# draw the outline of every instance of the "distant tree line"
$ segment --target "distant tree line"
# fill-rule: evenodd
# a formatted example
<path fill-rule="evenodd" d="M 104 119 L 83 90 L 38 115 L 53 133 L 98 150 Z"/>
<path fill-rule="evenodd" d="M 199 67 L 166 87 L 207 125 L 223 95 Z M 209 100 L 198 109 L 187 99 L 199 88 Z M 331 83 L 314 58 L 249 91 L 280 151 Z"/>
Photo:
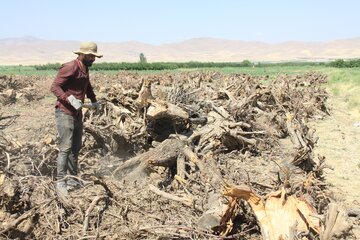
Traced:
<path fill-rule="evenodd" d="M 240 62 L 198 62 L 194 61 L 188 62 L 159 62 L 149 63 L 145 60 L 134 63 L 123 62 L 117 63 L 106 63 L 108 62 L 100 63 L 94 63 L 91 68 L 91 69 L 96 71 L 101 70 L 170 70 L 182 68 L 213 68 L 218 67 L 216 68 L 231 67 L 250 67 L 254 64 L 247 60 Z M 59 62 L 54 64 L 36 65 L 33 67 L 37 70 L 58 70 L 61 66 Z"/>
<path fill-rule="evenodd" d="M 339 68 L 347 68 L 360 67 L 360 59 L 356 59 L 348 60 L 339 59 L 334 61 L 333 61 L 329 63 L 329 66 Z"/>
<path fill-rule="evenodd" d="M 343 60 L 341 59 L 330 62 L 292 62 L 270 63 L 254 63 L 248 60 L 245 60 L 241 62 L 199 62 L 195 61 L 185 62 L 155 62 L 151 63 L 147 62 L 145 57 L 138 62 L 130 63 L 129 62 L 109 63 L 106 62 L 102 63 L 94 63 L 91 69 L 96 71 L 107 70 L 112 70 L 116 71 L 123 70 L 171 70 L 183 68 L 187 68 L 191 69 L 198 68 L 214 68 L 237 67 L 260 67 L 283 66 L 326 66 L 340 68 L 345 68 L 360 67 L 360 59 L 350 60 Z M 57 70 L 61 67 L 60 63 L 52 64 L 38 65 L 32 66 L 37 70 Z"/>

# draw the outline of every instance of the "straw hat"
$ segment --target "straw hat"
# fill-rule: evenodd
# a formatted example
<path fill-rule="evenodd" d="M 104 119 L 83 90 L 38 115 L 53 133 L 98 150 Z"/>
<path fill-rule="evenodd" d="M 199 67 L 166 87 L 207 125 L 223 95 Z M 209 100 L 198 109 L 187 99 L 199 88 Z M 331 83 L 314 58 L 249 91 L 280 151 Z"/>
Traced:
<path fill-rule="evenodd" d="M 76 51 L 72 51 L 76 54 L 81 54 L 79 53 L 86 54 L 90 54 L 95 56 L 99 58 L 101 58 L 103 55 L 97 53 L 97 44 L 93 42 L 82 42 L 80 45 L 80 50 Z"/>

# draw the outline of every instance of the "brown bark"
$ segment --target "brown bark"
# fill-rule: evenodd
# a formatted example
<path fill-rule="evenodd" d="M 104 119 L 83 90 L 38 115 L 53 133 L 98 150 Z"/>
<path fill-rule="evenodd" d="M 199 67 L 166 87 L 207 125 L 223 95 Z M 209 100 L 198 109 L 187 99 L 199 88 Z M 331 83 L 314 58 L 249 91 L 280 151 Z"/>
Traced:
<path fill-rule="evenodd" d="M 149 175 L 149 171 L 151 166 L 155 166 L 170 167 L 175 166 L 177 158 L 180 152 L 184 145 L 183 141 L 176 139 L 168 139 L 159 144 L 156 148 L 149 150 L 149 151 L 132 158 L 128 160 L 119 166 L 113 173 L 114 177 L 120 180 L 125 180 L 141 182 Z"/>

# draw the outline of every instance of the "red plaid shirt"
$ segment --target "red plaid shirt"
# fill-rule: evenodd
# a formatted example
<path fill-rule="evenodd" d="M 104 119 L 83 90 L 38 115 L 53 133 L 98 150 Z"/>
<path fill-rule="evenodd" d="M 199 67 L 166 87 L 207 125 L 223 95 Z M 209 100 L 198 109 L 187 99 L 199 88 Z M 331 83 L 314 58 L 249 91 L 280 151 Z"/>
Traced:
<path fill-rule="evenodd" d="M 51 90 L 57 98 L 55 107 L 59 108 L 67 114 L 74 116 L 81 112 L 81 108 L 79 111 L 72 107 L 67 98 L 68 96 L 72 95 L 76 98 L 84 102 L 85 95 L 93 102 L 97 101 L 92 87 L 90 83 L 89 75 L 87 67 L 82 68 L 82 63 L 77 59 L 73 60 L 73 61 L 63 64 L 60 68 L 57 75 L 52 84 Z"/>

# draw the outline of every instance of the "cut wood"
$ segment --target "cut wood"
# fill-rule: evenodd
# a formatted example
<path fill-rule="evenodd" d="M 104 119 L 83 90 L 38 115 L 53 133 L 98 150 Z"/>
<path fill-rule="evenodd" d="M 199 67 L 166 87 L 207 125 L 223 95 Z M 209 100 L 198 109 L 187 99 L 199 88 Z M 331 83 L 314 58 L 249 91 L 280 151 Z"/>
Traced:
<path fill-rule="evenodd" d="M 173 104 L 161 101 L 152 101 L 148 109 L 146 114 L 149 119 L 154 120 L 162 118 L 166 118 L 177 119 L 188 120 L 189 116 L 187 112 L 186 112 L 181 108 Z"/>
<path fill-rule="evenodd" d="M 148 107 L 148 105 L 151 103 L 149 102 L 155 98 L 152 96 L 151 87 L 151 83 L 150 79 L 146 78 L 143 78 L 141 88 L 138 94 L 138 98 L 136 99 L 135 104 L 138 108 L 138 109 L 142 109 Z"/>
<path fill-rule="evenodd" d="M 248 202 L 253 210 L 256 217 L 261 228 L 263 239 L 270 240 L 287 239 L 291 239 L 291 237 L 303 232 L 308 233 L 312 231 L 319 234 L 320 230 L 320 223 L 318 218 L 314 217 L 317 213 L 309 203 L 304 200 L 299 199 L 293 196 L 286 196 L 281 191 L 280 194 L 283 198 L 279 196 L 279 194 L 273 194 L 264 201 L 248 186 L 224 186 L 224 195 L 229 197 L 242 199 Z"/>
<path fill-rule="evenodd" d="M 323 240 L 340 239 L 344 239 L 351 228 L 351 226 L 348 221 L 347 215 L 345 210 L 338 205 L 334 203 L 330 203 L 329 206 L 325 219 L 324 229 L 320 235 L 320 239 Z"/>
<path fill-rule="evenodd" d="M 114 177 L 119 180 L 136 181 L 139 183 L 145 181 L 150 172 L 150 168 L 153 166 L 171 167 L 176 166 L 176 161 L 184 145 L 183 141 L 176 139 L 167 139 L 155 148 L 128 160 L 119 166 L 113 173 Z"/>

